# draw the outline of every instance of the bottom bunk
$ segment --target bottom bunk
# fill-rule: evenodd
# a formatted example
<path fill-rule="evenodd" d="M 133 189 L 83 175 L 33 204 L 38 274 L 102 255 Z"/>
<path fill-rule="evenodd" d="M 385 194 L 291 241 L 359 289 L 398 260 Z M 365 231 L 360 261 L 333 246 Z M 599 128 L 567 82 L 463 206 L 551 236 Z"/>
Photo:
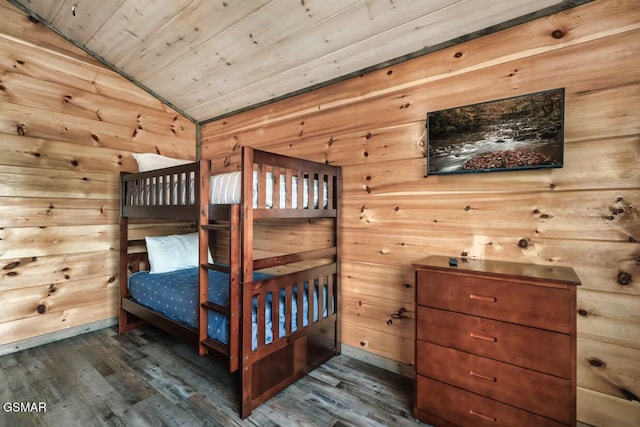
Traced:
<path fill-rule="evenodd" d="M 210 347 L 228 358 L 240 357 L 241 401 L 241 415 L 244 419 L 260 404 L 339 352 L 337 314 L 337 267 L 335 263 L 278 276 L 257 272 L 253 272 L 253 281 L 242 284 L 242 307 L 232 310 L 229 306 L 229 274 L 213 270 L 209 270 L 209 302 L 218 309 L 209 311 L 207 333 Z M 199 343 L 198 322 L 198 273 L 198 267 L 163 273 L 152 274 L 143 270 L 146 258 L 144 253 L 127 254 L 128 270 L 133 272 L 129 277 L 121 299 L 120 332 L 130 330 L 146 322 L 195 344 Z M 238 355 L 229 351 L 228 343 L 231 332 L 229 316 L 240 316 L 241 349 Z M 276 294 L 278 303 L 272 303 Z"/>
<path fill-rule="evenodd" d="M 196 331 L 198 327 L 198 279 L 199 269 L 195 267 L 175 271 L 155 274 L 145 271 L 134 272 L 129 278 L 128 287 L 131 300 L 171 320 Z M 285 305 L 286 289 L 281 289 L 279 293 L 278 322 L 278 338 L 283 337 L 287 329 L 296 332 L 298 328 L 298 313 L 297 304 L 298 286 L 293 285 L 291 295 L 292 315 L 288 325 L 285 313 Z M 229 274 L 217 271 L 209 271 L 209 301 L 220 306 L 229 307 Z M 228 316 L 220 312 L 210 310 L 208 314 L 207 337 L 227 346 L 229 339 L 229 325 Z M 318 309 L 322 306 L 322 319 L 328 316 L 327 294 L 328 284 L 323 284 L 321 305 L 319 299 L 319 285 L 316 279 L 313 288 L 313 323 L 318 321 Z M 273 342 L 272 302 L 273 294 L 269 293 L 266 297 L 263 318 L 265 322 L 265 345 Z M 258 298 L 254 296 L 252 304 L 252 313 L 251 320 L 252 330 L 251 349 L 256 350 L 258 339 Z M 302 294 L 302 327 L 307 327 L 309 323 L 309 284 L 304 282 Z M 253 281 L 269 279 L 277 276 L 256 272 Z"/>

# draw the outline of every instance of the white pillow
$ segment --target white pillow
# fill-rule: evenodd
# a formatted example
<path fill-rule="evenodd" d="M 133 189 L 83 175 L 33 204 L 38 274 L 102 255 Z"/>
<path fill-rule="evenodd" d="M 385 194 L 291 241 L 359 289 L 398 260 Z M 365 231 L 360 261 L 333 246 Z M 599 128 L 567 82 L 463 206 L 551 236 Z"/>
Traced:
<path fill-rule="evenodd" d="M 190 163 L 193 163 L 193 160 L 177 159 L 153 153 L 131 153 L 138 165 L 138 172 L 144 172 L 169 167 L 182 165 Z"/>
<path fill-rule="evenodd" d="M 145 237 L 150 267 L 150 274 L 169 272 L 198 266 L 198 252 L 199 246 L 198 237 L 198 233 L 191 233 L 187 234 L 162 236 L 156 237 Z M 211 254 L 209 251 L 208 258 L 209 263 L 213 263 Z"/>

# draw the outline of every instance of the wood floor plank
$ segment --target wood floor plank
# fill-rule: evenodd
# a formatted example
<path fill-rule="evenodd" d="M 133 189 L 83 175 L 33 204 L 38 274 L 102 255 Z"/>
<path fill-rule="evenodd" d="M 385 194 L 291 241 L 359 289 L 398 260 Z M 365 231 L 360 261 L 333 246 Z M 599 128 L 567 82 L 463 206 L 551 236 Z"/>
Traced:
<path fill-rule="evenodd" d="M 211 357 L 199 357 L 195 348 L 179 341 L 154 328 L 143 328 L 119 336 L 114 328 L 108 328 L 0 357 L 0 399 L 4 402 L 46 402 L 47 411 L 14 413 L 0 410 L 0 426 L 40 426 L 181 426 L 198 427 L 285 426 L 294 425 L 335 427 L 352 426 L 421 426 L 411 416 L 413 386 L 410 380 L 344 355 L 336 356 L 259 407 L 245 421 L 239 418 L 239 388 L 238 375 L 229 373 L 226 361 Z"/>

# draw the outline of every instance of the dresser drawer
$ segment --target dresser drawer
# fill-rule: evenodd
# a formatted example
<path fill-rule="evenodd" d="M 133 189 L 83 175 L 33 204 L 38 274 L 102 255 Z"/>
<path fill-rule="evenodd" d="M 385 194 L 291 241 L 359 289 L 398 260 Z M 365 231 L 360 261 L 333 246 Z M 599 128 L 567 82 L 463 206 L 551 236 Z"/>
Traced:
<path fill-rule="evenodd" d="M 417 341 L 416 356 L 417 373 L 517 407 L 569 424 L 571 419 L 568 409 L 571 404 L 571 381 L 475 355 L 423 341 Z"/>
<path fill-rule="evenodd" d="M 564 378 L 571 378 L 571 361 L 569 357 L 571 353 L 571 339 L 569 335 L 472 316 L 421 306 L 417 306 L 417 339 L 464 351 L 470 353 L 491 358 Z"/>
<path fill-rule="evenodd" d="M 573 310 L 572 305 L 573 294 L 569 289 L 530 285 L 505 281 L 428 271 L 417 271 L 417 303 L 423 305 L 515 323 L 567 333 L 571 332 Z"/>
<path fill-rule="evenodd" d="M 511 426 L 561 427 L 566 425 L 496 401 L 419 375 L 416 379 L 417 409 L 432 414 L 449 422 L 461 426 L 471 426 L 475 427 L 492 426 Z"/>

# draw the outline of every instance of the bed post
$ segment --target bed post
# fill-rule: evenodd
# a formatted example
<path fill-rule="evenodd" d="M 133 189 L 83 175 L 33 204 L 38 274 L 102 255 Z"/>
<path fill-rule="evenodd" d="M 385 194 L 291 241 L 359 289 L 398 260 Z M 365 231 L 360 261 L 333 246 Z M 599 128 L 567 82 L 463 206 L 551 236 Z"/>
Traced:
<path fill-rule="evenodd" d="M 252 147 L 242 146 L 242 192 L 241 196 L 242 210 L 241 217 L 242 227 L 242 289 L 248 287 L 253 278 L 253 173 L 254 153 Z M 243 419 L 249 416 L 251 412 L 252 386 L 252 364 L 249 358 L 252 347 L 252 297 L 250 293 L 242 291 L 242 335 L 241 388 L 242 392 L 241 407 L 241 415 Z"/>
<path fill-rule="evenodd" d="M 119 223 L 120 239 L 119 274 L 119 290 L 118 303 L 119 311 L 118 320 L 119 334 L 125 333 L 128 329 L 128 320 L 129 314 L 122 307 L 122 298 L 128 296 L 128 286 L 127 288 L 128 276 L 128 217 L 124 216 L 124 207 L 126 195 L 126 191 L 124 177 L 125 173 L 120 171 L 120 216 Z"/>
<path fill-rule="evenodd" d="M 207 353 L 207 349 L 203 343 L 207 340 L 208 334 L 208 310 L 203 304 L 209 302 L 208 293 L 208 269 L 203 266 L 208 265 L 209 241 L 209 230 L 205 228 L 209 223 L 209 192 L 211 171 L 209 160 L 200 160 L 194 181 L 195 185 L 199 185 L 199 199 L 194 201 L 198 204 L 198 209 L 199 215 L 198 219 L 199 247 L 199 299 L 198 303 L 199 315 L 198 327 L 199 337 L 198 343 L 199 355 L 202 356 Z"/>
<path fill-rule="evenodd" d="M 240 206 L 236 204 L 229 205 L 230 211 L 230 226 L 229 265 L 230 269 L 229 274 L 229 348 L 229 364 L 230 372 L 236 372 L 239 368 L 240 364 L 239 360 L 242 356 L 241 351 L 242 346 L 241 337 L 242 302 L 241 301 L 241 253 Z"/>
<path fill-rule="evenodd" d="M 121 216 L 119 224 L 120 228 L 120 247 L 119 280 L 119 293 L 118 300 L 119 314 L 118 319 L 119 331 L 120 335 L 128 330 L 127 324 L 128 314 L 122 307 L 122 298 L 128 296 L 128 290 L 127 286 L 128 276 L 127 266 L 128 258 L 127 256 L 128 252 L 128 218 Z"/>
<path fill-rule="evenodd" d="M 336 247 L 336 285 L 334 288 L 334 295 L 336 319 L 335 330 L 335 339 L 336 355 L 341 353 L 341 313 L 341 266 L 342 254 L 341 245 L 339 241 L 339 234 L 342 229 L 341 204 L 342 196 L 341 198 L 342 171 L 341 167 L 336 167 L 336 175 L 334 178 L 334 190 L 333 195 L 334 199 L 333 203 L 336 210 L 336 214 L 334 232 L 334 240 Z"/>

